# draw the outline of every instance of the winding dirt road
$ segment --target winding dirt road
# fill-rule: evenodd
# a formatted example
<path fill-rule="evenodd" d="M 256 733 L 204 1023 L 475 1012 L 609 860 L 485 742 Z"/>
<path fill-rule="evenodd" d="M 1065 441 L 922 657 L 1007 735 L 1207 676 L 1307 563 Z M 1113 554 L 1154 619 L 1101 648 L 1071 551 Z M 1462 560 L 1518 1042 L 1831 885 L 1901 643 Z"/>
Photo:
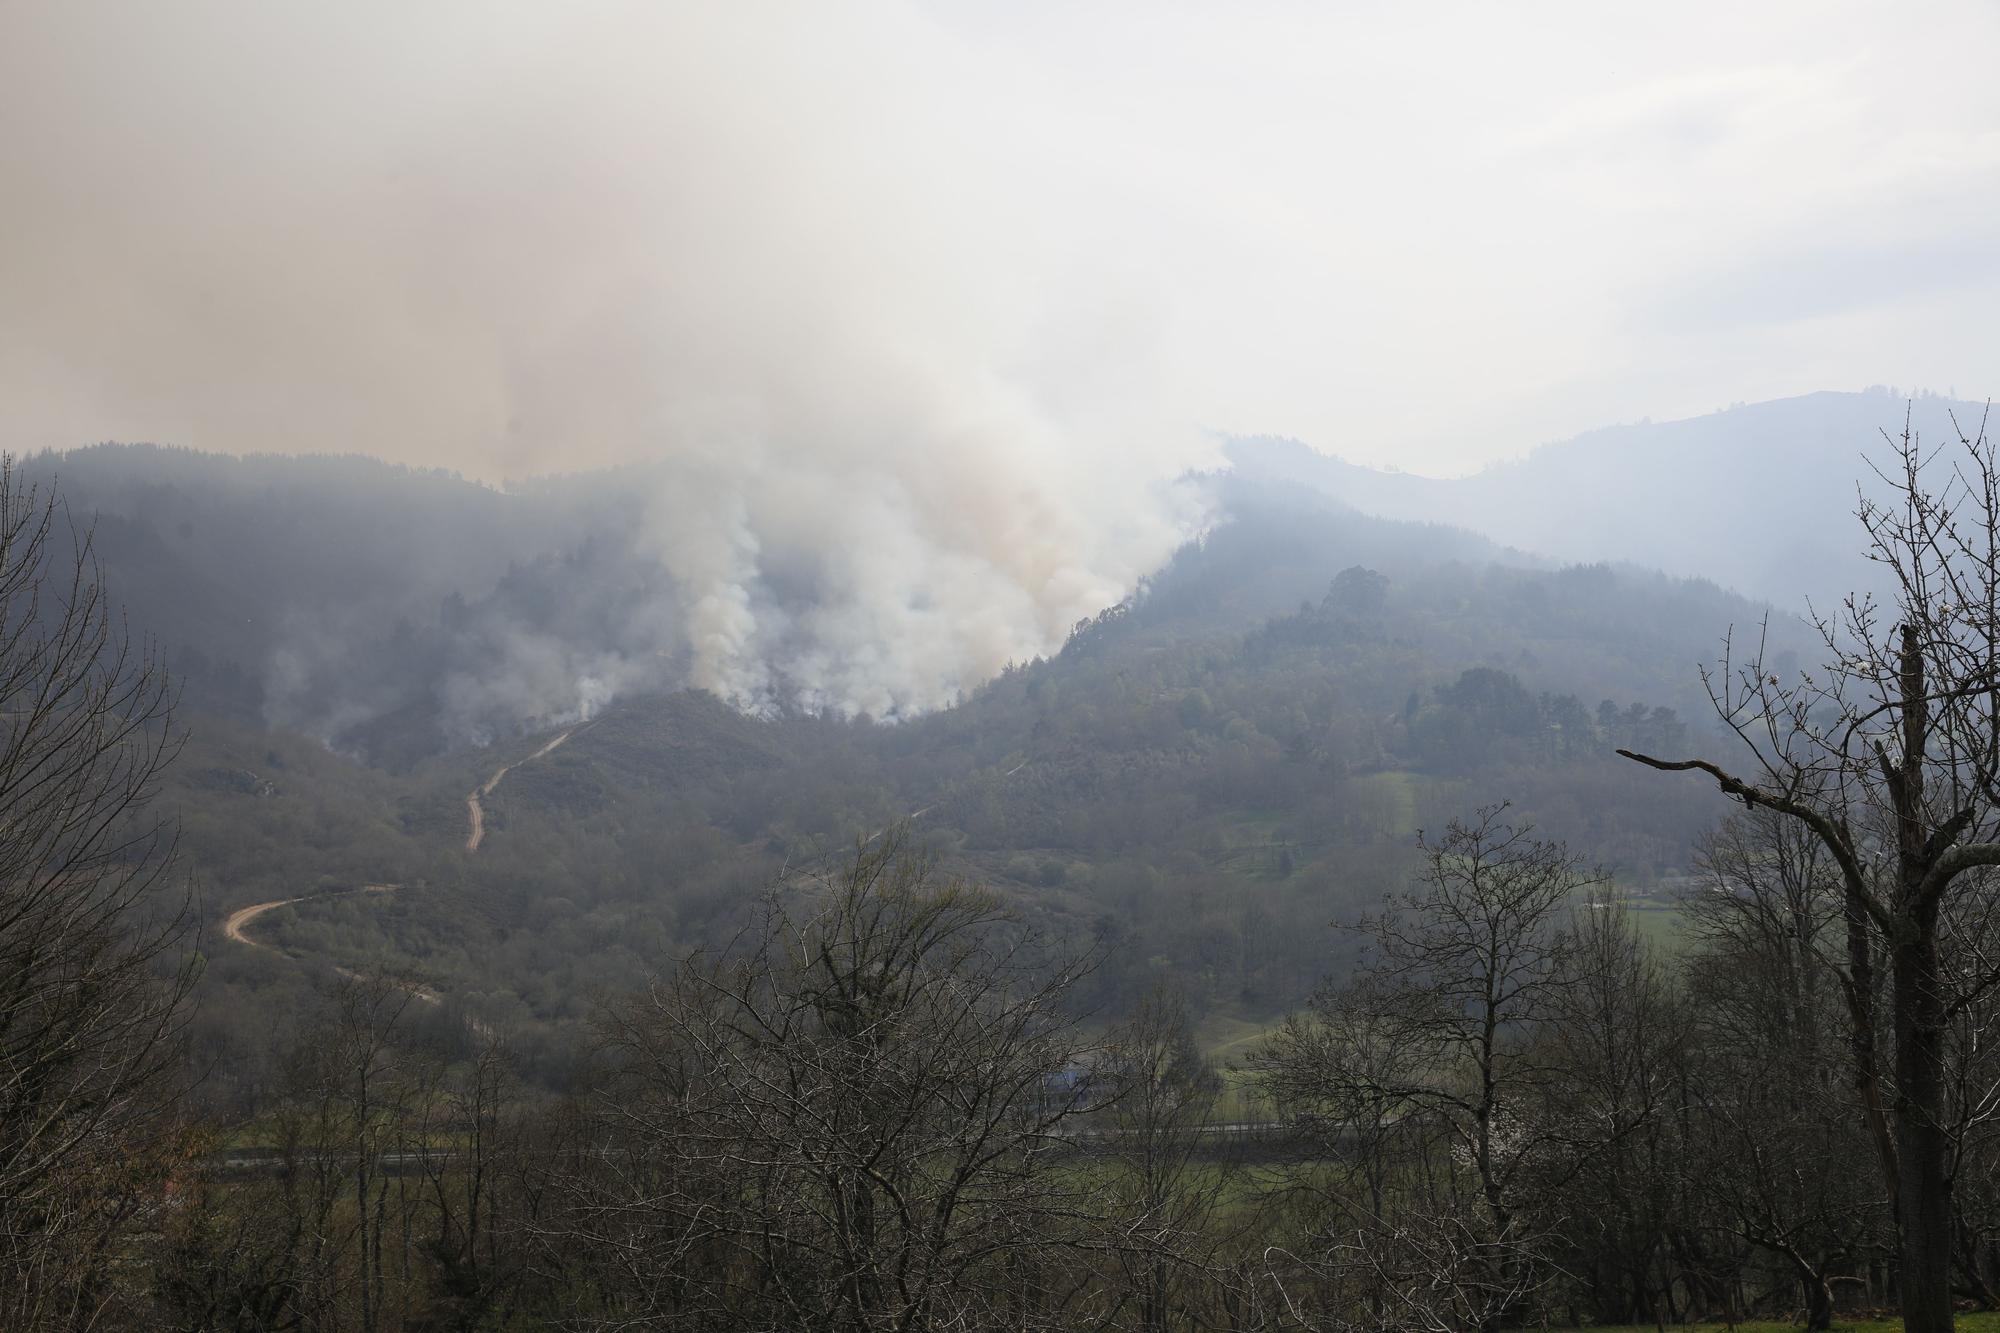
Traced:
<path fill-rule="evenodd" d="M 247 928 L 265 913 L 312 899 L 342 897 L 358 894 L 389 894 L 402 887 L 394 884 L 376 883 L 323 894 L 303 895 L 254 904 L 232 911 L 223 923 L 223 935 L 228 939 L 245 947 L 270 950 L 274 947 L 251 937 Z M 490 796 L 511 770 L 553 752 L 586 723 L 563 730 L 527 757 L 502 766 L 465 797 L 470 827 L 464 846 L 467 854 L 476 854 L 485 834 L 482 798 Z M 406 988 L 413 997 L 427 1004 L 441 1004 L 442 995 L 421 983 L 409 983 Z M 929 804 L 904 816 L 905 820 L 916 820 L 936 807 Z M 1002 776 L 1012 777 L 1028 764 L 1024 759 Z M 863 845 L 871 843 L 888 831 L 885 827 L 868 836 Z M 358 975 L 345 968 L 335 969 L 343 975 L 352 977 Z"/>
<path fill-rule="evenodd" d="M 223 924 L 223 931 L 226 938 L 249 947 L 267 949 L 272 947 L 248 936 L 246 929 L 256 918 L 270 911 L 315 897 L 333 898 L 361 894 L 385 894 L 393 892 L 401 886 L 389 884 L 368 884 L 353 889 L 341 890 L 321 895 L 306 895 L 256 904 L 239 909 L 230 914 Z"/>
<path fill-rule="evenodd" d="M 476 853 L 484 836 L 484 818 L 482 798 L 491 794 L 508 772 L 520 765 L 545 756 L 569 739 L 577 728 L 572 727 L 563 731 L 525 759 L 500 767 L 483 783 L 467 795 L 466 802 L 469 818 L 469 831 L 464 850 L 469 854 Z"/>
<path fill-rule="evenodd" d="M 272 946 L 251 937 L 245 930 L 248 925 L 267 912 L 313 898 L 326 899 L 362 894 L 386 894 L 396 892 L 400 885 L 378 883 L 316 895 L 307 895 L 256 904 L 236 910 L 224 922 L 223 931 L 226 938 L 251 948 L 271 950 Z M 398 982 L 399 986 L 415 999 L 426 1004 L 436 1005 L 442 1003 L 442 996 L 432 988 L 419 982 Z M 335 966 L 334 971 L 347 978 L 359 980 L 362 975 L 348 968 Z"/>
<path fill-rule="evenodd" d="M 277 909 L 313 899 L 343 897 L 355 894 L 388 894 L 397 890 L 400 885 L 376 883 L 324 894 L 303 895 L 253 904 L 233 911 L 223 922 L 223 935 L 229 940 L 247 947 L 268 950 L 271 946 L 252 937 L 247 930 L 258 918 Z M 465 848 L 468 853 L 476 852 L 483 838 L 484 822 L 481 798 L 491 794 L 508 772 L 526 762 L 543 757 L 565 742 L 579 728 L 573 727 L 563 731 L 526 758 L 501 767 L 466 797 L 470 826 Z M 427 988 L 419 987 L 412 990 L 420 999 L 434 1003 L 440 998 Z"/>

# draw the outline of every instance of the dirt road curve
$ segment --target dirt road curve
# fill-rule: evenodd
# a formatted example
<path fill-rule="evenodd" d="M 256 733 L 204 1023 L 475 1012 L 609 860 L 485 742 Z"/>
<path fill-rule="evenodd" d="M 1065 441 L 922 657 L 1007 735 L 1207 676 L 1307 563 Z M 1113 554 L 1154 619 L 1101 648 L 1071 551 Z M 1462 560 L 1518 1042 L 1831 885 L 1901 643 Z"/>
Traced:
<path fill-rule="evenodd" d="M 222 926 L 226 939 L 254 948 L 270 948 L 265 944 L 252 938 L 246 932 L 246 928 L 258 917 L 272 910 L 306 900 L 306 895 L 256 904 L 239 909 L 229 915 Z M 380 894 L 393 892 L 399 886 L 387 884 L 371 884 L 323 895 L 327 897 L 340 897 L 357 893 Z"/>
<path fill-rule="evenodd" d="M 268 949 L 272 947 L 249 936 L 245 928 L 258 917 L 271 910 L 305 901 L 309 897 L 330 898 L 361 894 L 387 894 L 395 891 L 401 886 L 390 884 L 368 884 L 356 888 L 319 895 L 309 895 L 260 903 L 236 910 L 224 922 L 223 931 L 226 938 L 251 948 Z M 416 982 L 396 983 L 415 999 L 423 1003 L 434 1005 L 441 1003 L 443 997 L 429 986 Z M 352 979 L 360 980 L 362 975 L 344 967 L 335 967 L 335 972 Z"/>
<path fill-rule="evenodd" d="M 469 818 L 469 831 L 465 846 L 467 854 L 476 853 L 483 838 L 484 820 L 481 798 L 491 794 L 508 772 L 524 763 L 543 757 L 565 742 L 577 728 L 571 728 L 562 732 L 525 759 L 500 767 L 485 782 L 468 794 L 466 801 Z"/>
<path fill-rule="evenodd" d="M 276 909 L 306 901 L 311 897 L 340 897 L 357 893 L 382 894 L 394 892 L 399 886 L 390 884 L 368 884 L 356 888 L 320 895 L 303 895 L 254 904 L 233 911 L 223 922 L 223 934 L 226 939 L 250 948 L 268 949 L 272 947 L 252 937 L 247 930 L 259 917 Z M 545 756 L 566 741 L 579 728 L 573 727 L 561 732 L 525 759 L 501 767 L 466 797 L 470 827 L 464 850 L 475 854 L 483 838 L 484 822 L 481 798 L 490 795 L 509 771 L 523 763 Z M 413 982 L 402 985 L 412 997 L 427 1004 L 439 1004 L 442 997 L 428 986 Z M 356 974 L 344 968 L 336 968 L 343 975 L 352 977 Z"/>
<path fill-rule="evenodd" d="M 265 913 L 314 898 L 344 897 L 354 894 L 385 894 L 394 892 L 401 886 L 376 883 L 319 895 L 304 895 L 258 903 L 234 910 L 223 922 L 224 937 L 248 948 L 269 949 L 273 948 L 249 936 L 248 927 Z M 500 767 L 466 797 L 470 828 L 464 847 L 468 854 L 476 853 L 484 835 L 483 797 L 490 796 L 510 770 L 551 753 L 585 724 L 563 730 L 528 757 Z M 443 997 L 436 991 L 418 982 L 401 983 L 410 996 L 426 1004 L 440 1004 Z M 914 821 L 936 807 L 927 806 L 912 811 L 903 818 Z M 1011 777 L 1027 765 L 1025 760 L 1002 776 Z M 864 842 L 871 843 L 887 831 L 885 827 L 870 835 Z M 347 968 L 335 968 L 342 976 L 359 977 Z M 486 1028 L 475 1020 L 474 1029 L 484 1034 Z"/>
<path fill-rule="evenodd" d="M 274 909 L 300 901 L 298 897 L 256 904 L 236 910 L 224 922 L 223 931 L 226 938 L 249 947 L 262 948 L 269 947 L 245 935 L 245 927 L 259 916 Z"/>

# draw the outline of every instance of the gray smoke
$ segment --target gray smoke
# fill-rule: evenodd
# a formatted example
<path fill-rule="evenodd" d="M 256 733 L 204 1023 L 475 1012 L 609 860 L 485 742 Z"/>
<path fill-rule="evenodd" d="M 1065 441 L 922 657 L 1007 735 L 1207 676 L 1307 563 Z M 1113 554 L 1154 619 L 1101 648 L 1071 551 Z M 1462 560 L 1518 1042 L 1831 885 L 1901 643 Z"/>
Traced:
<path fill-rule="evenodd" d="M 632 464 L 645 522 L 630 542 L 664 577 L 615 644 L 496 627 L 490 663 L 454 674 L 447 691 L 462 716 L 570 716 L 636 684 L 683 677 L 753 711 L 785 703 L 888 716 L 940 705 L 1012 660 L 1053 649 L 1074 620 L 1120 598 L 1202 520 L 1168 480 L 1209 453 L 1159 364 L 1155 313 L 1013 194 L 1032 174 L 966 156 L 984 118 L 1010 107 L 957 86 L 979 75 L 962 50 L 901 7 L 456 4 L 252 5 L 195 1 L 166 7 L 78 3 L 15 16 L 0 67 L 0 171 L 14 183 L 0 273 L 0 390 L 10 447 L 69 446 L 91 438 L 154 438 L 225 451 L 358 451 L 500 478 Z M 273 667 L 278 696 L 302 693 L 319 646 L 303 631 Z"/>

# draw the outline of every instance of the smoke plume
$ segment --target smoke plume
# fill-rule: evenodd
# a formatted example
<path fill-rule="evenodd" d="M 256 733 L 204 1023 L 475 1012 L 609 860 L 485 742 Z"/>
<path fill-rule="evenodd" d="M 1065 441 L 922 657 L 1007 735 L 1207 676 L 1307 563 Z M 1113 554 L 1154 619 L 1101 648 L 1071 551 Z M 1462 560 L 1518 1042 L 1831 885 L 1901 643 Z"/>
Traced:
<path fill-rule="evenodd" d="M 195 4 L 51 6 L 16 24 L 0 60 L 0 168 L 15 191 L 0 273 L 0 398 L 8 447 L 70 446 L 94 438 L 151 438 L 225 451 L 364 452 L 495 479 L 625 466 L 644 522 L 624 540 L 662 576 L 612 645 L 497 633 L 493 669 L 453 679 L 466 708 L 554 714 L 673 668 L 747 709 L 785 704 L 889 716 L 943 704 L 1005 663 L 1056 646 L 1070 622 L 1120 597 L 1200 521 L 1168 479 L 1208 456 L 1158 359 L 1159 311 L 1086 248 L 1105 237 L 1050 235 L 1047 209 L 1025 207 L 1062 132 L 912 8 L 625 4 Z M 277 675 L 309 679 L 310 636 L 302 636 Z"/>

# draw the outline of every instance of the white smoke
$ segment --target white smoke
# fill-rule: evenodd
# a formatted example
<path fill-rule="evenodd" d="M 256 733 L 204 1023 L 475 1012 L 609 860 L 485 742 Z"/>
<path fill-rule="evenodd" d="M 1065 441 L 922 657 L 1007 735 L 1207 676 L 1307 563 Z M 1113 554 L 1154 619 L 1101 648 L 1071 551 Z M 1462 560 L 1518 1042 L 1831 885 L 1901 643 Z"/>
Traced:
<path fill-rule="evenodd" d="M 1121 483 L 1081 478 L 1058 464 L 1032 478 L 989 477 L 989 490 L 962 476 L 964 460 L 938 460 L 934 477 L 921 458 L 905 458 L 902 469 L 849 473 L 817 467 L 753 467 L 695 489 L 667 488 L 650 531 L 683 590 L 692 682 L 753 711 L 790 701 L 810 709 L 892 716 L 945 705 L 1007 664 L 1052 650 L 1076 620 L 1117 601 L 1198 523 L 1191 497 L 1141 479 L 1122 483 L 1125 494 L 1092 493 Z M 924 486 L 966 486 L 962 493 L 924 500 Z M 1079 501 L 1063 495 L 1066 484 L 1080 488 Z M 683 496 L 712 513 L 690 513 Z"/>
<path fill-rule="evenodd" d="M 110 437 L 162 439 L 227 450 L 358 451 L 500 477 L 637 464 L 649 521 L 639 543 L 675 588 L 616 649 L 515 635 L 506 662 L 449 683 L 457 714 L 561 717 L 682 660 L 692 680 L 753 711 L 784 704 L 888 716 L 943 705 L 1011 660 L 1054 649 L 1072 621 L 1118 599 L 1200 521 L 1166 481 L 1209 456 L 1159 359 L 1173 317 L 1118 267 L 1116 239 L 1052 229 L 1064 132 L 913 6 L 454 3 L 257 6 L 213 0 L 141 8 L 86 1 L 40 10 L 0 57 L 0 109 L 8 123 L 65 127 L 62 136 L 10 135 L 0 147 L 14 190 L 0 275 L 0 345 L 26 351 L 0 369 L 16 447 Z"/>

